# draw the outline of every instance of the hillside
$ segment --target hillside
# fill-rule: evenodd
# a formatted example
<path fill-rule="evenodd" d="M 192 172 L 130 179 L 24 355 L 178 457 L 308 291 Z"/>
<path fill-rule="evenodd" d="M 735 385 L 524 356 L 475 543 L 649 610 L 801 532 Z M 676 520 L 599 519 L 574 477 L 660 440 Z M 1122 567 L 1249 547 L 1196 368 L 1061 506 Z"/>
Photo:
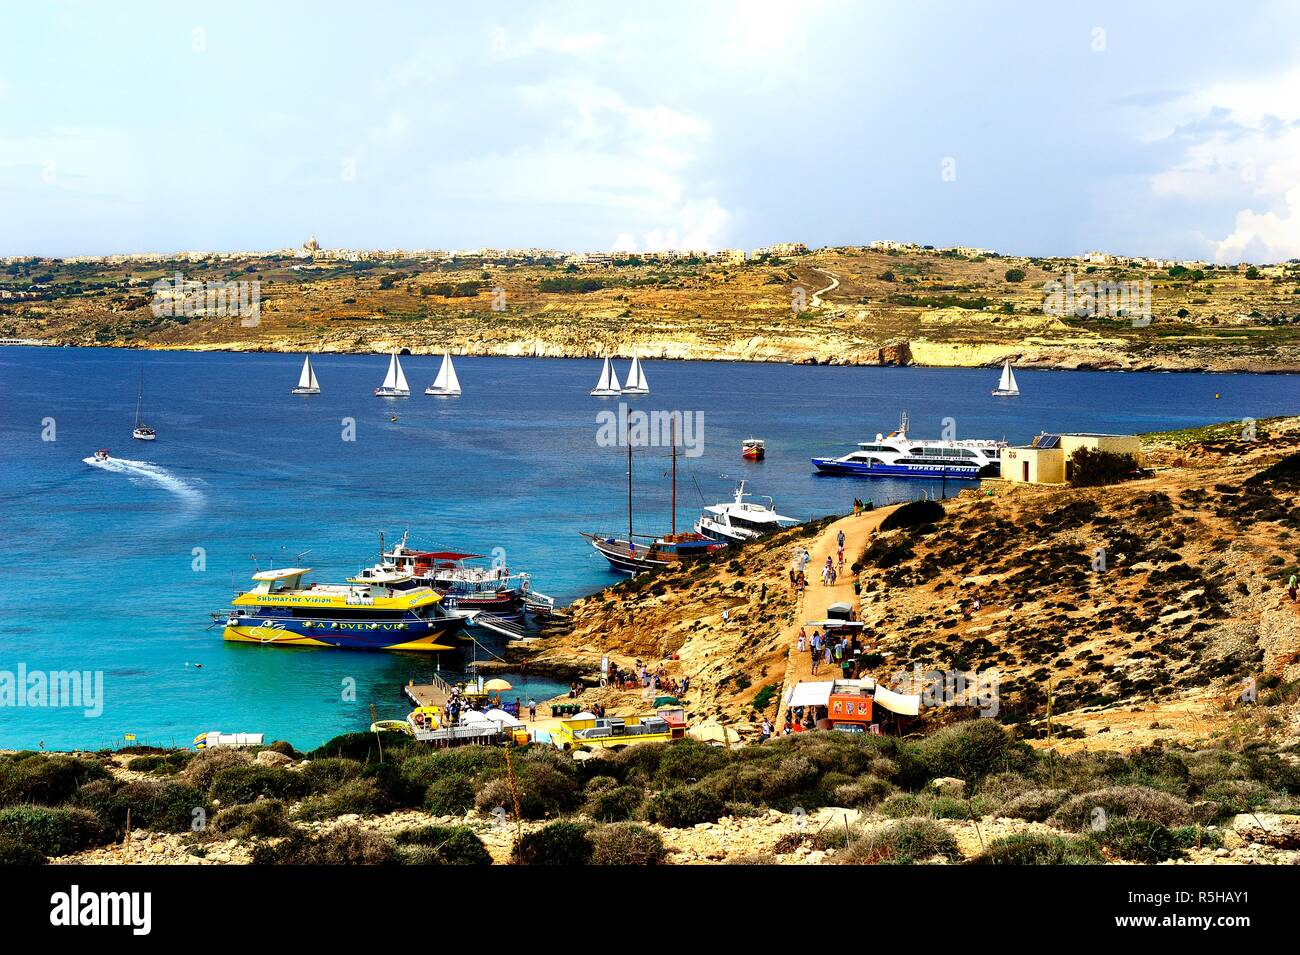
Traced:
<path fill-rule="evenodd" d="M 667 659 L 669 675 L 690 675 L 693 714 L 743 724 L 775 714 L 800 623 L 821 617 L 829 597 L 813 582 L 801 606 L 789 589 L 787 571 L 796 548 L 808 547 L 817 568 L 838 528 L 848 529 L 870 649 L 882 656 L 872 675 L 888 683 L 898 672 L 997 670 L 1000 676 L 1000 720 L 1037 744 L 1048 738 L 1049 695 L 1053 742 L 1069 748 L 1129 748 L 1161 738 L 1200 739 L 1240 726 L 1258 710 L 1241 704 L 1245 688 L 1262 697 L 1300 677 L 1300 608 L 1286 600 L 1282 583 L 1298 563 L 1300 420 L 1282 419 L 1261 424 L 1257 440 L 1245 443 L 1231 426 L 1147 438 L 1147 455 L 1157 470 L 1153 477 L 1103 489 L 1045 488 L 989 482 L 945 503 L 947 513 L 939 523 L 910 530 L 879 531 L 879 512 L 789 531 L 694 568 L 644 575 L 572 605 L 573 630 L 521 650 L 539 667 L 563 661 L 592 673 L 604 651 L 622 663 Z M 636 697 L 600 689 L 607 704 L 636 707 Z M 978 596 L 982 606 L 966 620 L 957 603 Z M 1098 548 L 1105 550 L 1105 571 L 1093 570 Z M 793 660 L 790 682 L 803 673 Z"/>
<path fill-rule="evenodd" d="M 733 264 L 704 260 L 647 263 L 632 258 L 607 266 L 477 259 L 316 262 L 276 256 L 238 260 L 162 261 L 119 266 L 29 260 L 0 271 L 0 337 L 34 338 L 57 344 L 236 350 L 371 352 L 399 348 L 424 353 L 590 357 L 609 353 L 663 358 L 947 366 L 990 365 L 1010 357 L 1022 366 L 1131 369 L 1300 370 L 1300 266 L 1275 267 L 1266 274 L 1230 268 L 1164 269 L 1133 265 L 1091 266 L 1072 259 L 1038 259 L 919 250 L 905 252 L 842 248 Z M 189 280 L 260 282 L 261 324 L 246 328 L 237 317 L 154 316 L 152 284 L 179 271 Z M 1151 282 L 1151 323 L 1136 328 L 1128 317 L 1059 317 L 1044 313 L 1045 282 Z"/>

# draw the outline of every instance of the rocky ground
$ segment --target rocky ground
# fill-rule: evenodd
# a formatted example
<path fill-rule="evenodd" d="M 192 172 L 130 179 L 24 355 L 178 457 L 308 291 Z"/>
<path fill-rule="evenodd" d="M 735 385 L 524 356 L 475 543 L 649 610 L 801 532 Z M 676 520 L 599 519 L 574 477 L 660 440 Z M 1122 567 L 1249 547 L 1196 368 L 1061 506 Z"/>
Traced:
<path fill-rule="evenodd" d="M 1024 367 L 1198 370 L 1300 370 L 1300 305 L 1295 296 L 1300 270 L 1252 278 L 1235 268 L 1174 275 L 1152 268 L 1085 266 L 1073 260 L 1008 257 L 961 257 L 923 250 L 901 254 L 844 247 L 749 263 L 623 264 L 616 267 L 508 264 L 472 259 L 443 263 L 415 259 L 382 263 L 307 263 L 271 257 L 236 263 L 163 261 L 126 267 L 64 266 L 56 260 L 34 260 L 0 273 L 0 292 L 37 296 L 34 300 L 0 298 L 0 337 L 36 338 L 58 344 L 168 348 L 366 353 L 396 348 L 418 353 L 570 357 L 632 354 L 655 358 L 945 366 L 996 365 L 1008 357 Z M 260 281 L 261 315 L 256 327 L 230 316 L 158 316 L 153 313 L 152 283 L 180 271 L 193 281 Z M 1151 282 L 1151 323 L 1135 328 L 1130 316 L 1060 317 L 1044 313 L 1044 285 L 1068 276 L 1075 282 Z M 587 280 L 586 291 L 554 283 Z M 834 278 L 837 286 L 815 297 Z"/>

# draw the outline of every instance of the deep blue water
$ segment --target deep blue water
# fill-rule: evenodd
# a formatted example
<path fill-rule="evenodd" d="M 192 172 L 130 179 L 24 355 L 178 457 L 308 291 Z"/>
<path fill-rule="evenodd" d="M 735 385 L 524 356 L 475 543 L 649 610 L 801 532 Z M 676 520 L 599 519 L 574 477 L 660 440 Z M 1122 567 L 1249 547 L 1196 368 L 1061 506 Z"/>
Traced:
<path fill-rule="evenodd" d="M 487 552 L 503 546 L 512 567 L 532 571 L 536 588 L 566 601 L 618 579 L 576 532 L 625 528 L 625 453 L 597 445 L 597 412 L 618 404 L 588 397 L 600 370 L 595 360 L 458 358 L 463 398 L 384 401 L 370 395 L 386 371 L 386 356 L 323 356 L 315 361 L 323 395 L 291 397 L 301 356 L 141 352 L 106 349 L 0 348 L 0 670 L 102 670 L 105 682 L 104 715 L 89 719 L 78 710 L 0 707 L 0 747 L 108 746 L 125 735 L 186 744 L 201 730 L 261 732 L 305 746 L 369 725 L 372 702 L 381 717 L 405 714 L 400 685 L 431 670 L 435 661 L 410 655 L 263 647 L 224 643 L 208 620 L 259 565 L 287 566 L 299 552 L 318 580 L 338 580 L 374 560 L 380 530 L 393 537 L 409 526 L 416 544 Z M 997 370 L 830 367 L 649 361 L 644 363 L 653 394 L 632 407 L 703 413 L 703 455 L 679 461 L 679 528 L 689 525 L 701 503 L 728 499 L 739 478 L 796 518 L 846 511 L 855 495 L 881 502 L 919 493 L 918 483 L 815 477 L 808 459 L 813 455 L 846 453 L 856 442 L 892 429 L 907 408 L 915 436 L 936 436 L 944 416 L 956 419 L 959 436 L 1026 440 L 1040 430 L 1130 432 L 1183 427 L 1236 418 L 1300 412 L 1296 376 L 1017 371 L 1022 397 L 994 399 Z M 637 453 L 634 496 L 639 533 L 669 529 L 667 449 Z M 145 418 L 160 434 L 152 445 L 130 439 L 139 369 L 145 369 Z M 413 356 L 403 363 L 416 393 L 435 376 L 438 358 Z M 82 462 L 100 446 L 139 464 L 108 472 Z M 768 459 L 756 465 L 741 461 L 739 442 L 750 435 L 767 439 Z M 514 679 L 521 692 L 542 698 L 559 690 L 552 682 Z M 356 441 L 341 440 L 345 416 L 356 419 Z M 42 441 L 44 418 L 54 418 L 56 441 Z M 205 549 L 206 570 L 192 570 L 194 548 Z M 357 682 L 356 702 L 342 699 L 347 679 Z M 453 671 L 464 665 L 446 653 L 438 663 Z"/>

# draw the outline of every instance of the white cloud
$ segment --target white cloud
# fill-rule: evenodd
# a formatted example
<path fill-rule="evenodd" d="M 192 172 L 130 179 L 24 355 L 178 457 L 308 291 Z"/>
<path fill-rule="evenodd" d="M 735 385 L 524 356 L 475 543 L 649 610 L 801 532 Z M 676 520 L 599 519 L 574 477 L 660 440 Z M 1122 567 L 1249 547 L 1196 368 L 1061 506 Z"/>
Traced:
<path fill-rule="evenodd" d="M 1177 164 L 1151 177 L 1150 186 L 1154 197 L 1202 205 L 1208 199 L 1229 201 L 1237 207 L 1231 232 L 1221 237 L 1212 236 L 1209 241 L 1215 262 L 1277 261 L 1300 256 L 1300 152 L 1300 65 L 1273 77 L 1213 84 L 1161 108 L 1169 125 L 1160 138 L 1187 142 Z"/>
<path fill-rule="evenodd" d="M 493 57 L 499 60 L 517 59 L 542 53 L 553 53 L 571 56 L 583 56 L 603 48 L 607 42 L 605 34 L 595 31 L 568 33 L 556 29 L 547 24 L 536 24 L 530 32 L 517 40 L 503 27 L 495 27 L 490 34 L 490 50 Z"/>

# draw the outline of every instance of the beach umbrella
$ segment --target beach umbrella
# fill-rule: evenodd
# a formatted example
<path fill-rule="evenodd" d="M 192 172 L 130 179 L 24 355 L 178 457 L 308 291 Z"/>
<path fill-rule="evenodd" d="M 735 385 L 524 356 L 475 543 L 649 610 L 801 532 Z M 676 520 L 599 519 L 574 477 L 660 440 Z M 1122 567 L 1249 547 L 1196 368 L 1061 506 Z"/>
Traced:
<path fill-rule="evenodd" d="M 507 691 L 513 689 L 513 685 L 506 680 L 499 678 L 495 678 L 485 682 L 482 688 L 486 691 Z"/>
<path fill-rule="evenodd" d="M 663 706 L 679 706 L 683 705 L 681 701 L 675 697 L 671 696 L 660 696 L 654 700 L 653 707 L 657 708 Z"/>

